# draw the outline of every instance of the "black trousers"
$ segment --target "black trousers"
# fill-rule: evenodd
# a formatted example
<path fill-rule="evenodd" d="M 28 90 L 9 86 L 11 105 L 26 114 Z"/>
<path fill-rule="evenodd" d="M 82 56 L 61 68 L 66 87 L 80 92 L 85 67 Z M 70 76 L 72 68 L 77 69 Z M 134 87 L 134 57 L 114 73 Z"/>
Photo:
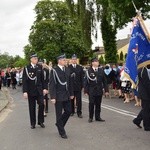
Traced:
<path fill-rule="evenodd" d="M 141 123 L 143 119 L 143 109 L 141 109 L 141 110 L 137 116 L 134 120 L 137 124 L 141 124 Z"/>
<path fill-rule="evenodd" d="M 71 106 L 72 114 L 76 113 L 75 112 L 75 108 L 74 103 L 75 105 L 75 99 L 76 99 L 77 113 L 77 115 L 81 115 L 82 113 L 82 106 L 81 93 L 82 95 L 81 91 L 74 91 L 74 99 L 71 100 Z"/>
<path fill-rule="evenodd" d="M 45 111 L 48 112 L 48 103 L 49 97 L 48 99 L 48 95 L 47 93 L 44 97 L 45 103 Z"/>
<path fill-rule="evenodd" d="M 60 135 L 62 135 L 66 134 L 65 130 L 64 128 L 70 116 L 71 112 L 71 107 L 70 100 L 66 101 L 58 101 L 56 100 L 55 108 L 56 112 L 56 125 L 58 129 Z"/>
<path fill-rule="evenodd" d="M 36 123 L 36 100 L 38 105 L 39 105 L 38 110 L 38 123 L 44 123 L 44 102 L 43 95 L 33 96 L 28 95 L 29 110 L 30 117 L 30 121 L 31 125 L 35 125 Z"/>
<path fill-rule="evenodd" d="M 146 100 L 142 100 L 142 104 L 143 112 L 142 110 L 143 118 L 143 123 L 144 129 L 150 129 L 150 101 Z"/>
<path fill-rule="evenodd" d="M 101 106 L 102 99 L 102 95 L 97 96 L 89 95 L 89 118 L 92 119 L 93 119 L 94 113 L 94 108 L 95 110 L 95 118 L 96 120 L 100 118 Z"/>
<path fill-rule="evenodd" d="M 10 87 L 11 79 L 7 79 L 7 87 Z"/>

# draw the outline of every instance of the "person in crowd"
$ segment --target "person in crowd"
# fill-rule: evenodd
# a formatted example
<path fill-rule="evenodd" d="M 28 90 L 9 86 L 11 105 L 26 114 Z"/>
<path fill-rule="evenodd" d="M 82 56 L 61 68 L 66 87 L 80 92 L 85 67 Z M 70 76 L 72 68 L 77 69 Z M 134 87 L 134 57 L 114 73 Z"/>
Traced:
<path fill-rule="evenodd" d="M 141 101 L 138 97 L 138 93 L 137 89 L 133 89 L 134 97 L 136 104 L 135 102 L 135 106 L 141 106 Z"/>
<path fill-rule="evenodd" d="M 78 65 L 77 62 L 77 57 L 74 53 L 72 56 L 72 64 L 69 65 L 70 70 L 71 72 L 71 76 L 73 80 L 74 97 L 71 101 L 72 111 L 71 115 L 73 116 L 75 112 L 75 101 L 76 99 L 77 113 L 78 117 L 81 118 L 82 118 L 82 91 L 84 80 L 84 74 L 82 66 Z"/>
<path fill-rule="evenodd" d="M 121 83 L 121 87 L 123 95 L 124 93 L 125 98 L 124 99 L 124 103 L 129 103 L 130 101 L 130 97 L 131 87 L 131 83 L 127 77 L 125 75 L 124 69 L 121 73 L 121 78 L 120 76 Z"/>
<path fill-rule="evenodd" d="M 16 89 L 17 80 L 16 79 L 16 72 L 15 68 L 12 68 L 10 75 L 11 73 L 11 79 L 12 89 Z"/>
<path fill-rule="evenodd" d="M 17 84 L 19 87 L 20 83 L 20 73 L 18 69 L 16 72 L 16 78 Z"/>
<path fill-rule="evenodd" d="M 5 72 L 2 68 L 1 73 L 1 80 L 3 81 L 1 81 L 3 86 L 6 86 L 5 73 Z"/>
<path fill-rule="evenodd" d="M 112 69 L 114 76 L 112 82 L 113 92 L 114 96 L 117 96 L 119 94 L 117 93 L 118 87 L 118 74 L 117 70 L 118 72 L 116 65 L 112 65 Z"/>
<path fill-rule="evenodd" d="M 121 89 L 121 83 L 120 76 L 121 78 L 121 73 L 123 70 L 122 64 L 118 64 L 117 68 L 116 69 L 116 85 L 118 92 L 119 96 L 117 97 L 122 98 L 124 98 L 124 96 Z"/>
<path fill-rule="evenodd" d="M 0 68 L 0 89 L 1 91 L 2 83 L 2 72 Z"/>
<path fill-rule="evenodd" d="M 39 60 L 38 64 L 39 63 L 41 66 L 42 64 L 42 68 L 44 72 L 44 79 L 47 85 L 48 88 L 49 82 L 49 67 L 46 63 L 46 59 L 42 59 L 44 60 Z M 48 116 L 45 114 L 48 113 L 48 103 L 49 97 L 48 99 L 48 94 L 45 94 L 44 97 L 44 117 Z"/>
<path fill-rule="evenodd" d="M 104 73 L 103 69 L 99 68 L 99 62 L 97 58 L 96 57 L 91 60 L 91 66 L 86 72 L 85 83 L 84 87 L 84 91 L 85 95 L 88 95 L 89 99 L 89 118 L 88 122 L 91 123 L 93 120 L 94 112 L 95 110 L 95 120 L 103 122 L 106 121 L 101 118 L 101 105 L 103 92 L 103 88 L 105 89 L 106 95 L 109 95 L 108 90 L 108 86 L 105 74 Z"/>
<path fill-rule="evenodd" d="M 19 71 L 19 83 L 20 87 L 22 84 L 22 79 L 23 73 L 23 69 L 22 67 Z"/>
<path fill-rule="evenodd" d="M 111 64 L 106 64 L 104 69 L 104 73 L 107 81 L 108 86 L 110 86 L 111 85 L 115 75 L 113 70 L 110 65 Z"/>
<path fill-rule="evenodd" d="M 37 54 L 33 53 L 30 56 L 30 64 L 25 67 L 24 66 L 23 75 L 23 95 L 25 99 L 28 99 L 29 106 L 29 110 L 30 118 L 31 129 L 34 129 L 36 124 L 36 101 L 39 106 L 38 113 L 38 125 L 42 126 L 41 127 L 41 128 L 45 128 L 44 121 L 44 98 L 43 98 L 46 93 L 47 95 L 48 89 L 46 82 L 45 84 L 44 77 L 44 73 L 41 65 L 37 64 L 38 63 L 38 59 Z"/>
<path fill-rule="evenodd" d="M 111 68 L 110 64 L 106 64 L 104 68 L 104 72 L 108 86 L 109 89 L 112 89 L 112 84 L 115 78 L 115 71 Z M 112 97 L 112 93 L 110 91 L 109 95 L 110 99 Z"/>
<path fill-rule="evenodd" d="M 67 139 L 68 138 L 65 130 L 65 126 L 70 116 L 71 112 L 71 102 L 70 102 L 74 97 L 73 88 L 73 84 L 71 76 L 70 70 L 67 66 L 66 68 L 66 58 L 65 54 L 63 55 L 59 55 L 57 58 L 58 65 L 53 69 L 51 70 L 49 88 L 51 100 L 52 103 L 55 104 L 56 116 L 56 125 L 61 138 Z"/>
<path fill-rule="evenodd" d="M 11 77 L 10 68 L 7 68 L 5 76 L 6 80 L 7 87 L 10 87 L 11 81 Z"/>

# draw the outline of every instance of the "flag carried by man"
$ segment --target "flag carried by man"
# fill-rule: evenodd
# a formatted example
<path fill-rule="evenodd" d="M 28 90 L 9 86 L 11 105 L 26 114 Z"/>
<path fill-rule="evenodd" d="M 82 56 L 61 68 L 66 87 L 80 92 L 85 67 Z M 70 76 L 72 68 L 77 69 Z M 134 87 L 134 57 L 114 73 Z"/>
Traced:
<path fill-rule="evenodd" d="M 140 17 L 136 17 L 133 22 L 133 27 L 130 40 L 128 51 L 126 59 L 125 70 L 124 68 L 125 74 L 128 77 L 132 84 L 135 89 L 138 79 L 138 75 L 137 77 L 138 72 L 138 68 L 140 68 L 146 66 L 149 62 L 150 64 L 150 42 L 149 35 L 141 19 L 141 15 Z"/>

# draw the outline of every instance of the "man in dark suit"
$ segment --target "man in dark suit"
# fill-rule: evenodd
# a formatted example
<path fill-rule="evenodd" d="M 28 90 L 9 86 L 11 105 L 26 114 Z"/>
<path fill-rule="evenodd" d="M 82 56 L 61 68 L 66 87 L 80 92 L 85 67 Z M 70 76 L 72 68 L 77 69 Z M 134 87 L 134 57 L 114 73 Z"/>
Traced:
<path fill-rule="evenodd" d="M 23 73 L 23 95 L 25 99 L 28 99 L 29 105 L 29 111 L 30 117 L 31 129 L 34 129 L 36 124 L 36 100 L 39 106 L 38 113 L 38 125 L 39 125 L 43 128 L 45 127 L 44 122 L 44 102 L 43 97 L 47 92 L 48 87 L 44 81 L 44 75 L 43 73 L 42 66 L 38 64 L 37 65 L 38 59 L 36 54 L 31 54 L 30 59 L 31 63 L 27 66 L 24 68 Z"/>
<path fill-rule="evenodd" d="M 73 64 L 69 65 L 69 67 L 71 71 L 71 76 L 73 80 L 74 97 L 75 98 L 71 100 L 72 112 L 71 116 L 72 115 L 73 116 L 75 112 L 75 101 L 76 99 L 77 113 L 78 117 L 81 118 L 82 118 L 82 90 L 83 86 L 84 74 L 82 66 L 78 65 L 77 62 L 77 57 L 74 53 L 74 55 L 72 55 L 72 63 Z"/>
<path fill-rule="evenodd" d="M 66 67 L 65 68 L 66 62 L 66 57 L 65 55 L 61 55 L 57 57 L 58 64 L 55 68 L 51 70 L 50 79 L 50 93 L 51 101 L 54 105 L 55 103 L 56 115 L 56 125 L 58 129 L 60 136 L 65 139 L 67 138 L 66 132 L 64 128 L 68 120 L 71 113 L 71 108 L 70 99 L 73 99 L 73 85 L 71 79 L 70 69 Z"/>
<path fill-rule="evenodd" d="M 97 58 L 94 58 L 90 61 L 92 61 L 92 65 L 91 66 L 86 72 L 85 84 L 84 89 L 85 94 L 89 96 L 89 118 L 88 122 L 90 123 L 93 121 L 94 109 L 95 106 L 95 120 L 98 121 L 104 122 L 105 120 L 102 119 L 100 114 L 101 112 L 101 106 L 103 91 L 103 87 L 105 90 L 107 96 L 108 94 L 108 88 L 106 79 L 104 73 L 103 69 L 99 68 L 99 62 Z"/>
<path fill-rule="evenodd" d="M 138 75 L 139 82 L 138 85 L 138 95 L 142 102 L 142 111 L 138 114 L 140 114 L 140 119 L 138 116 L 138 119 L 135 119 L 134 122 L 137 126 L 139 126 L 141 121 L 142 121 L 143 118 L 143 122 L 144 130 L 146 131 L 150 131 L 150 64 L 147 65 L 147 66 L 140 69 L 139 68 Z"/>
<path fill-rule="evenodd" d="M 44 80 L 46 83 L 48 88 L 49 82 L 49 74 L 50 70 L 49 72 L 49 67 L 46 63 L 46 59 L 41 60 L 41 58 L 38 62 L 38 64 L 42 65 L 42 67 L 44 74 Z M 48 116 L 45 114 L 48 113 L 48 103 L 49 97 L 48 99 L 48 94 L 45 94 L 44 97 L 44 117 Z"/>

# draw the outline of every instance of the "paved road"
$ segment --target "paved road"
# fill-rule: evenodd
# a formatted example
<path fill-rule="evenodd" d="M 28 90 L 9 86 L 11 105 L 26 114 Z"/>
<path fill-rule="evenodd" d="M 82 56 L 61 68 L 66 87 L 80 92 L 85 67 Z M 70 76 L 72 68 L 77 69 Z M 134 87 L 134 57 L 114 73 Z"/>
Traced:
<path fill-rule="evenodd" d="M 88 106 L 87 99 L 88 98 L 84 97 L 83 110 L 83 119 L 78 118 L 75 116 L 71 117 L 66 127 L 66 129 L 68 136 L 68 140 L 60 138 L 57 132 L 55 125 L 55 119 L 54 108 L 52 104 L 50 104 L 50 110 L 46 118 L 45 122 L 46 128 L 44 129 L 38 127 L 34 130 L 30 129 L 28 109 L 28 105 L 27 101 L 23 100 L 22 96 L 21 89 L 15 90 L 9 90 L 13 98 L 13 101 L 10 106 L 6 109 L 4 113 L 0 115 L 0 150 L 128 150 L 149 150 L 150 146 L 150 133 L 138 128 L 132 124 L 132 119 L 138 112 L 141 109 L 134 107 L 134 103 L 125 104 L 119 99 L 104 99 L 103 102 L 102 117 L 107 121 L 104 123 L 96 122 L 88 123 Z"/>

